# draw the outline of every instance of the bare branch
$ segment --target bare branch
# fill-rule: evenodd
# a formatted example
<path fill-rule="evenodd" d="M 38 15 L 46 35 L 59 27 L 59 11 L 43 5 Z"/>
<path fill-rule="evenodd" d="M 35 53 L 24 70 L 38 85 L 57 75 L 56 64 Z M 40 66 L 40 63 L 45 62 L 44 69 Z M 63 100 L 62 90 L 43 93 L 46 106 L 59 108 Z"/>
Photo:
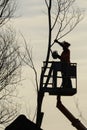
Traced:
<path fill-rule="evenodd" d="M 12 16 L 13 18 L 13 15 L 16 9 L 16 5 L 15 1 L 9 0 L 1 0 L 0 3 L 0 26 L 3 26 Z"/>
<path fill-rule="evenodd" d="M 48 5 L 47 0 L 45 0 L 46 5 L 48 8 Z"/>
<path fill-rule="evenodd" d="M 60 12 L 60 10 L 59 1 L 57 0 L 57 3 L 58 9 L 56 17 L 52 27 L 51 26 L 51 30 L 53 30 L 57 22 Z"/>
<path fill-rule="evenodd" d="M 56 0 L 56 4 L 55 1 L 53 1 L 54 3 L 51 8 L 52 8 L 51 15 L 52 21 L 52 25 L 51 32 L 52 30 L 51 34 L 53 35 L 53 32 L 57 32 L 55 34 L 55 39 L 59 40 L 60 39 L 67 35 L 68 34 L 72 31 L 73 31 L 73 30 L 79 23 L 83 18 L 83 13 L 80 9 L 73 6 L 73 5 L 75 1 L 76 0 Z M 53 40 L 53 43 L 51 43 L 51 47 L 55 44 Z"/>
<path fill-rule="evenodd" d="M 83 122 L 87 124 L 87 120 L 85 119 L 81 110 L 79 106 L 79 102 L 78 97 L 76 100 L 74 97 L 74 102 L 79 115 L 79 117 L 82 121 L 83 119 Z"/>
<path fill-rule="evenodd" d="M 35 76 L 36 88 L 37 93 L 38 91 L 38 85 L 37 72 L 33 62 L 32 54 L 30 50 L 29 51 L 27 43 L 23 35 L 21 34 L 22 37 L 24 41 L 25 45 L 26 56 L 24 53 L 22 58 L 22 56 L 19 56 L 23 59 L 21 60 L 25 62 L 24 63 L 30 67 L 34 72 Z"/>

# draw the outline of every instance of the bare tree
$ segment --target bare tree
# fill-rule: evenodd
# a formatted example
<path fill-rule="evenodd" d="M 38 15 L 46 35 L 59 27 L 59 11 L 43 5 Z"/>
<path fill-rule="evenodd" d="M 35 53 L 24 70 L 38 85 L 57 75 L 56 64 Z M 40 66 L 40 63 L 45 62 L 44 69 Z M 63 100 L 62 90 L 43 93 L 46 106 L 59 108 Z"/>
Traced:
<path fill-rule="evenodd" d="M 0 27 L 6 23 L 13 15 L 16 8 L 16 4 L 14 0 L 0 0 Z"/>
<path fill-rule="evenodd" d="M 17 110 L 16 103 L 15 105 L 13 101 L 12 103 L 12 99 L 11 99 L 13 95 L 11 94 L 13 93 L 15 89 L 15 85 L 19 82 L 20 78 L 21 66 L 21 62 L 19 56 L 19 46 L 17 44 L 16 35 L 13 30 L 10 29 L 12 28 L 7 28 L 6 30 L 6 27 L 4 31 L 3 29 L 0 33 L 0 123 L 7 123 L 13 119 L 17 114 Z"/>
<path fill-rule="evenodd" d="M 23 64 L 26 65 L 32 69 L 34 73 L 35 85 L 36 86 L 34 86 L 36 91 L 37 97 L 37 105 L 38 103 L 38 93 L 39 89 L 38 82 L 38 74 L 33 61 L 32 53 L 32 49 L 29 48 L 28 43 L 27 43 L 25 38 L 24 37 L 22 33 L 21 32 L 22 39 L 23 37 L 24 45 L 24 51 L 20 53 L 19 54 L 19 55 L 21 59 Z M 32 120 L 33 121 L 35 119 L 37 111 L 37 106 Z M 28 113 L 28 112 L 27 111 L 27 113 Z"/>
<path fill-rule="evenodd" d="M 23 34 L 21 34 L 22 38 L 23 38 L 25 51 L 20 54 L 20 56 L 22 60 L 25 64 L 26 65 L 28 65 L 34 72 L 35 76 L 35 80 L 36 88 L 35 88 L 38 93 L 38 82 L 37 73 L 33 60 L 32 53 L 32 49 L 29 48 L 28 43 L 27 43 L 25 38 L 24 38 Z"/>
<path fill-rule="evenodd" d="M 13 119 L 17 114 L 17 108 L 13 102 L 11 98 L 13 96 L 12 93 L 14 92 L 16 83 L 19 81 L 20 69 L 21 64 L 19 58 L 19 48 L 17 44 L 16 35 L 14 31 L 10 28 L 6 28 L 5 26 L 5 28 L 0 30 L 0 124 L 7 123 Z M 0 0 L 0 27 L 2 27 L 13 15 L 15 11 L 16 7 L 16 1 L 12 0 Z"/>

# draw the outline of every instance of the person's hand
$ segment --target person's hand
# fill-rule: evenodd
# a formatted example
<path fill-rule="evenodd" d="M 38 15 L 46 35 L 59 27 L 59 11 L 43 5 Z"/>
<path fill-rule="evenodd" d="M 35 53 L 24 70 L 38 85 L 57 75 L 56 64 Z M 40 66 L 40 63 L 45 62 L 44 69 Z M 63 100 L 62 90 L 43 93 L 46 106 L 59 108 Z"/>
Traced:
<path fill-rule="evenodd" d="M 57 38 L 56 40 L 55 38 L 54 42 L 58 42 Z"/>
<path fill-rule="evenodd" d="M 52 57 L 55 59 L 59 58 L 58 57 L 58 52 L 57 51 L 53 51 L 52 53 Z"/>

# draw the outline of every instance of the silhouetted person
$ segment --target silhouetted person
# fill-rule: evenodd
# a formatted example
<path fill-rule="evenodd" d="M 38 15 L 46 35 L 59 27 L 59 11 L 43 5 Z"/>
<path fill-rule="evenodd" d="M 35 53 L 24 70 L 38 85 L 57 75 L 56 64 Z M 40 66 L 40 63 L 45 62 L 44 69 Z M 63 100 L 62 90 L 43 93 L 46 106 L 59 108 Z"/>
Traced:
<path fill-rule="evenodd" d="M 72 88 L 72 84 L 70 78 L 70 76 L 69 78 L 67 71 L 68 73 L 68 69 L 70 65 L 70 52 L 69 48 L 70 44 L 68 42 L 64 41 L 65 42 L 60 42 L 56 40 L 53 42 L 56 42 L 62 47 L 63 51 L 60 56 L 56 51 L 55 51 L 53 55 L 53 57 L 58 58 L 61 60 L 62 66 L 62 71 L 61 69 L 62 73 L 62 79 L 63 77 L 62 82 L 62 83 L 61 87 L 68 88 L 66 87 Z"/>
<path fill-rule="evenodd" d="M 25 115 L 21 115 L 17 117 L 10 125 L 5 128 L 5 130 L 43 130 L 39 128 L 36 124 L 31 121 L 27 119 Z"/>

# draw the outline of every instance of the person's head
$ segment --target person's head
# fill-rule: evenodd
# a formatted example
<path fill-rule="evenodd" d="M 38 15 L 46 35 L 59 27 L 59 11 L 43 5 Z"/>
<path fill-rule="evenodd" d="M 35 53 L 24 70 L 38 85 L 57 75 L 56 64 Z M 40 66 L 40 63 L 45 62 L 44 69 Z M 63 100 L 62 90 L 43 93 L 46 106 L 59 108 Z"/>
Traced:
<path fill-rule="evenodd" d="M 65 41 L 63 41 L 62 44 L 64 50 L 68 49 L 70 45 L 71 44 Z"/>

